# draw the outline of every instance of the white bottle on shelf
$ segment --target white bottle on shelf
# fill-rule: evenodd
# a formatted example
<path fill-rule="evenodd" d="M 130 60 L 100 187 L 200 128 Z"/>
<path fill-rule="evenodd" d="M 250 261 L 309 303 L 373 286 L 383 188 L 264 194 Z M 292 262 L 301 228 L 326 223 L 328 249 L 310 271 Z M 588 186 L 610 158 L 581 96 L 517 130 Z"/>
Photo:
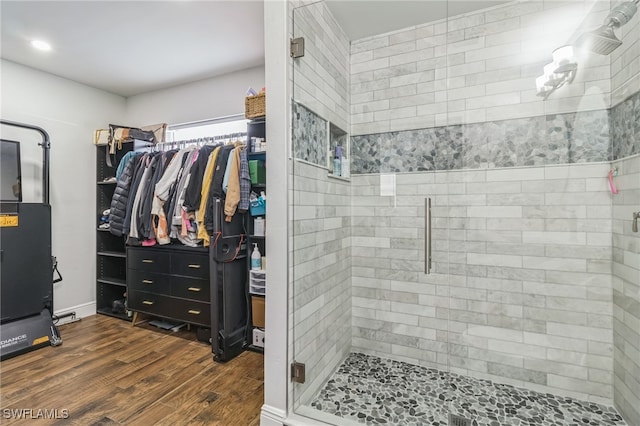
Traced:
<path fill-rule="evenodd" d="M 257 236 L 265 236 L 265 221 L 263 217 L 256 217 L 254 220 L 254 235 Z"/>
<path fill-rule="evenodd" d="M 257 243 L 254 243 L 254 248 L 251 257 L 251 270 L 260 270 L 261 268 L 261 254 L 258 248 Z"/>

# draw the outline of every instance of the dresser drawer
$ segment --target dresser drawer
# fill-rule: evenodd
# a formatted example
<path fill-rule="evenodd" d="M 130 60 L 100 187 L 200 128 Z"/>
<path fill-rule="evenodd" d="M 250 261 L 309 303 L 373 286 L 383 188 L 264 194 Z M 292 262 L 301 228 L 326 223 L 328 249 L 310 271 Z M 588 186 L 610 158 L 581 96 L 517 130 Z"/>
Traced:
<path fill-rule="evenodd" d="M 208 303 L 201 302 L 184 299 L 175 298 L 171 300 L 171 307 L 166 311 L 165 316 L 178 320 L 201 325 L 210 326 L 210 304 Z"/>
<path fill-rule="evenodd" d="M 142 291 L 159 294 L 170 294 L 171 288 L 171 280 L 169 275 L 146 271 L 131 269 L 127 269 L 127 287 L 132 290 Z"/>
<path fill-rule="evenodd" d="M 177 297 L 208 302 L 210 299 L 210 284 L 208 280 L 196 278 L 179 276 L 171 276 L 171 295 Z"/>
<path fill-rule="evenodd" d="M 160 316 L 165 316 L 165 314 L 171 307 L 171 299 L 166 296 L 158 295 L 153 293 L 131 290 L 133 291 L 128 291 L 128 298 L 127 303 L 129 309 L 157 315 Z"/>
<path fill-rule="evenodd" d="M 183 253 L 173 253 L 171 257 L 171 275 L 179 275 L 199 278 L 208 279 L 209 275 L 209 258 L 207 254 Z"/>
<path fill-rule="evenodd" d="M 127 268 L 132 269 L 162 273 L 170 273 L 170 253 L 159 250 L 155 250 L 140 248 L 129 248 L 127 254 Z"/>

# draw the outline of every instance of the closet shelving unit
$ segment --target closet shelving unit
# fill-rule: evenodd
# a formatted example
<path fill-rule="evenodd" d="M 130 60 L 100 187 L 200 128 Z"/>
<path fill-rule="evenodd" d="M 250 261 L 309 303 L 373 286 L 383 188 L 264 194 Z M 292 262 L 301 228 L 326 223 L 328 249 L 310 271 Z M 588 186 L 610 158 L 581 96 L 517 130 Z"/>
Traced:
<path fill-rule="evenodd" d="M 99 228 L 100 220 L 105 210 L 110 208 L 111 201 L 117 184 L 114 179 L 106 181 L 107 178 L 115 177 L 117 166 L 121 158 L 128 152 L 134 149 L 134 142 L 122 143 L 122 149 L 116 151 L 115 157 L 111 154 L 112 167 L 108 166 L 106 161 L 109 151 L 108 145 L 96 145 L 96 271 L 96 308 L 98 313 L 128 320 L 126 313 L 114 313 L 111 306 L 115 300 L 125 300 L 126 286 L 126 252 L 124 239 L 111 234 L 109 229 Z"/>
<path fill-rule="evenodd" d="M 266 305 L 266 299 L 265 295 L 251 291 L 251 272 L 247 273 L 246 291 L 250 299 L 249 322 L 247 329 L 247 341 L 249 350 L 261 353 L 264 353 L 264 347 L 258 346 L 253 344 L 253 332 L 255 328 L 264 331 L 264 324 L 260 327 L 256 325 L 256 321 L 253 308 L 256 303 Z M 266 132 L 266 117 L 258 117 L 251 120 L 247 125 L 247 142 L 248 152 L 247 157 L 249 161 L 254 160 L 260 160 L 266 162 L 266 151 L 255 152 L 251 150 L 251 137 L 265 138 Z M 251 253 L 256 242 L 262 256 L 266 257 L 266 252 L 265 237 L 254 235 L 254 216 L 247 214 L 247 228 L 248 232 L 247 243 L 247 268 L 251 270 Z M 267 186 L 266 183 L 252 183 L 251 190 L 259 195 L 262 191 L 266 193 Z"/>

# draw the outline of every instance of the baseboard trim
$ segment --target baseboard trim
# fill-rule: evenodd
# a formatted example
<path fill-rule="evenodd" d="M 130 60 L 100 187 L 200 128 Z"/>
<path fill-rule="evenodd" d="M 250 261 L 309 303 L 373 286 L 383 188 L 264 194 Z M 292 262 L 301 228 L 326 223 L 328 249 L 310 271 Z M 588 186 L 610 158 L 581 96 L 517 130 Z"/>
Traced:
<path fill-rule="evenodd" d="M 300 407 L 296 413 L 290 413 L 288 416 L 285 411 L 270 406 L 262 405 L 260 426 L 325 426 L 338 424 L 346 426 L 361 426 L 361 423 L 343 418 L 308 407 Z"/>
<path fill-rule="evenodd" d="M 56 325 L 62 325 L 73 322 L 85 317 L 91 316 L 96 314 L 97 307 L 96 302 L 90 302 L 88 303 L 82 304 L 67 308 L 59 310 L 54 312 L 54 315 L 59 316 L 63 315 L 68 313 L 75 312 L 75 317 L 70 316 L 60 319 Z"/>
<path fill-rule="evenodd" d="M 260 426 L 283 426 L 286 416 L 286 412 L 284 411 L 268 405 L 263 405 L 261 411 L 261 417 Z"/>

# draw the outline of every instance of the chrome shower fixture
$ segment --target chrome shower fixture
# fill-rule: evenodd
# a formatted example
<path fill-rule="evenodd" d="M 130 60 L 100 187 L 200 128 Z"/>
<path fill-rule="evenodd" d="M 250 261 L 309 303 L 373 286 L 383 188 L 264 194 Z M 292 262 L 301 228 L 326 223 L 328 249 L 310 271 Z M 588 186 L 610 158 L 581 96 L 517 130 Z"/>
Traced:
<path fill-rule="evenodd" d="M 544 74 L 536 78 L 536 94 L 542 97 L 546 100 L 553 92 L 566 84 L 571 83 L 575 77 L 577 70 L 577 63 L 574 57 L 572 45 L 567 45 L 556 49 L 552 52 L 553 62 L 544 66 Z"/>
<path fill-rule="evenodd" d="M 635 0 L 621 3 L 614 7 L 606 18 L 603 25 L 595 30 L 583 34 L 576 40 L 576 46 L 582 49 L 585 49 L 597 54 L 604 55 L 608 55 L 622 44 L 615 34 L 614 29 L 619 28 L 627 23 L 635 14 L 640 0 Z"/>

